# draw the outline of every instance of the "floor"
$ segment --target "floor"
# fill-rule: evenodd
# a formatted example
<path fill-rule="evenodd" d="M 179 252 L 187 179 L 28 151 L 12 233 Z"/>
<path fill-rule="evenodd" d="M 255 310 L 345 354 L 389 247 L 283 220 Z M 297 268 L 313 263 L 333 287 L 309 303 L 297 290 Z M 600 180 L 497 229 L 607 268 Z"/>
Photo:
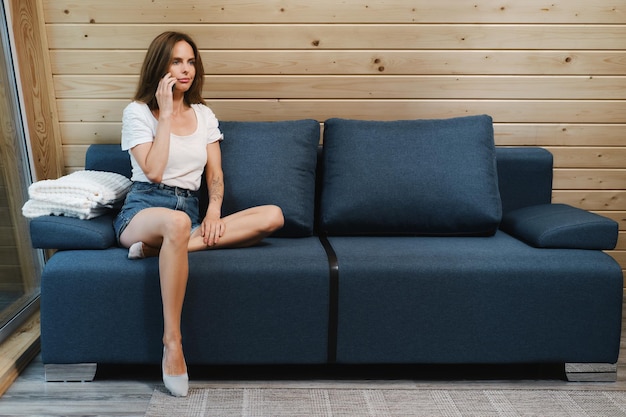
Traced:
<path fill-rule="evenodd" d="M 618 366 L 618 381 L 606 383 L 571 383 L 566 381 L 562 367 L 556 366 L 458 366 L 344 367 L 340 368 L 298 367 L 194 367 L 189 369 L 191 383 L 220 387 L 234 387 L 248 386 L 344 388 L 362 387 L 450 389 L 520 389 L 615 390 L 626 391 L 626 356 L 622 350 Z M 163 388 L 158 366 L 99 366 L 95 381 L 83 383 L 45 383 L 44 378 L 44 368 L 39 355 L 0 399 L 0 416 L 143 416 L 154 390 Z M 622 349 L 626 349 L 626 320 L 623 320 Z"/>
<path fill-rule="evenodd" d="M 626 390 L 626 369 L 619 369 L 617 383 L 570 383 L 565 381 L 560 367 L 457 367 L 403 367 L 399 368 L 381 367 L 329 369 L 311 368 L 201 368 L 189 373 L 193 383 L 226 387 L 256 386 L 267 387 L 340 387 L 344 388 L 363 387 L 407 388 L 476 389 L 535 389 Z M 43 366 L 39 355 L 0 400 L 0 416 L 143 416 L 146 410 L 154 389 L 162 389 L 159 370 L 152 367 L 134 366 L 99 368 L 96 381 L 83 383 L 45 383 Z"/>

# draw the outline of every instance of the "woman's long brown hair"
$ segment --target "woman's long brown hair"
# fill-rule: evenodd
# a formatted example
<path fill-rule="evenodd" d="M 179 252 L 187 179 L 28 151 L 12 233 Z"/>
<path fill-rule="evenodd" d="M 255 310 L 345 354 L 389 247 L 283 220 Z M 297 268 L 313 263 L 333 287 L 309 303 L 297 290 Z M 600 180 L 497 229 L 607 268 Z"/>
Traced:
<path fill-rule="evenodd" d="M 189 35 L 182 33 L 169 31 L 160 34 L 152 41 L 149 47 L 144 60 L 141 71 L 138 85 L 134 100 L 147 104 L 152 111 L 158 109 L 158 104 L 155 95 L 159 82 L 169 70 L 172 57 L 172 51 L 176 43 L 180 41 L 185 41 L 192 47 L 195 58 L 195 67 L 196 73 L 190 89 L 184 95 L 184 102 L 188 105 L 200 103 L 205 104 L 202 93 L 204 78 L 204 70 L 200 55 L 196 45 Z"/>

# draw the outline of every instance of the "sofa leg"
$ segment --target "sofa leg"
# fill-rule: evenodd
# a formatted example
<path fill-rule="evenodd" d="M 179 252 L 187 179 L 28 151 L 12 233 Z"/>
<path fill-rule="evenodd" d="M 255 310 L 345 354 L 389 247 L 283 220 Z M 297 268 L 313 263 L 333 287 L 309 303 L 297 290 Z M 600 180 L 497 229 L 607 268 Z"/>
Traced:
<path fill-rule="evenodd" d="M 617 364 L 603 363 L 565 363 L 565 369 L 567 380 L 571 382 L 615 382 L 617 379 Z"/>
<path fill-rule="evenodd" d="M 96 363 L 79 363 L 75 364 L 44 364 L 46 382 L 83 382 L 92 381 L 95 377 L 97 365 Z"/>

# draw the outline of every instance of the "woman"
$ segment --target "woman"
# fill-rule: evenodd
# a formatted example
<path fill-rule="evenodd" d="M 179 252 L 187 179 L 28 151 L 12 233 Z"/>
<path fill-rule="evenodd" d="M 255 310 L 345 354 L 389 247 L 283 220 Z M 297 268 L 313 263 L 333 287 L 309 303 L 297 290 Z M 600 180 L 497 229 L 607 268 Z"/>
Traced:
<path fill-rule="evenodd" d="M 188 276 L 188 252 L 206 249 L 243 247 L 253 245 L 283 226 L 284 220 L 281 208 L 271 205 L 254 207 L 221 218 L 224 183 L 221 161 L 220 142 L 223 138 L 218 126 L 218 121 L 201 96 L 204 72 L 198 49 L 189 35 L 175 32 L 165 32 L 156 37 L 150 45 L 142 67 L 137 93 L 123 113 L 122 148 L 130 153 L 133 185 L 115 222 L 115 229 L 120 245 L 129 248 L 129 259 L 158 256 L 164 321 L 162 370 L 165 386 L 174 396 L 186 396 L 188 391 L 188 375 L 182 347 L 181 314 Z M 200 188 L 202 174 L 205 168 L 209 199 L 206 215 L 200 222 L 196 191 Z"/>

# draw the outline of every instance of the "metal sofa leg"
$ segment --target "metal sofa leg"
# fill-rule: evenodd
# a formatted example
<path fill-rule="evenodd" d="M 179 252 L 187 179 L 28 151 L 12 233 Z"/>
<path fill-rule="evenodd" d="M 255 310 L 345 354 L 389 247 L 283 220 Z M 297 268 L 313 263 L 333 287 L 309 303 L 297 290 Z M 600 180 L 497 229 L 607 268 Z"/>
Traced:
<path fill-rule="evenodd" d="M 565 363 L 565 369 L 567 380 L 571 382 L 615 382 L 617 379 L 617 364 L 603 363 Z"/>
<path fill-rule="evenodd" d="M 76 364 L 44 364 L 46 382 L 85 382 L 92 381 L 96 375 L 97 363 L 78 363 Z"/>

